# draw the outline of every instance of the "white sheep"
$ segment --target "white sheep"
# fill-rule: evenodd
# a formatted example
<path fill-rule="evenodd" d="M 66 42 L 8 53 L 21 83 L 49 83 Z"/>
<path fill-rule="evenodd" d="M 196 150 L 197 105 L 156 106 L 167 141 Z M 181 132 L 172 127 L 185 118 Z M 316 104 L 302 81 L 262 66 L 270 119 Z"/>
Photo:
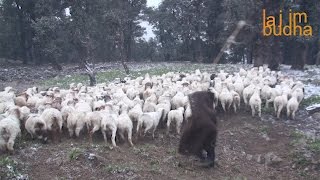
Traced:
<path fill-rule="evenodd" d="M 117 131 L 123 140 L 124 138 L 124 133 L 127 133 L 129 145 L 133 146 L 132 139 L 132 134 L 133 124 L 130 118 L 127 113 L 128 112 L 123 112 L 119 115 L 117 123 Z"/>
<path fill-rule="evenodd" d="M 86 115 L 85 124 L 86 122 L 87 129 L 89 132 L 89 139 L 91 143 L 92 141 L 92 137 L 94 133 L 95 132 L 99 130 L 101 125 L 102 115 L 101 117 L 101 112 L 97 111 L 93 111 L 95 112 L 88 112 Z"/>
<path fill-rule="evenodd" d="M 254 92 L 255 85 L 251 84 L 250 85 L 244 88 L 243 93 L 243 97 L 245 105 L 248 105 L 249 103 L 249 101 L 251 97 Z"/>
<path fill-rule="evenodd" d="M 129 110 L 128 114 L 130 118 L 132 121 L 133 122 L 137 122 L 140 115 L 144 113 L 143 112 L 140 104 L 136 104 L 131 110 Z"/>
<path fill-rule="evenodd" d="M 176 130 L 177 134 L 180 134 L 180 132 L 183 121 L 184 108 L 183 107 L 179 107 L 179 108 L 175 110 L 171 110 L 168 114 L 167 127 L 167 133 L 169 133 L 170 127 L 171 122 L 175 122 L 176 124 Z"/>
<path fill-rule="evenodd" d="M 117 146 L 115 141 L 117 129 L 118 115 L 116 113 L 112 113 L 104 111 L 99 112 L 102 114 L 101 127 L 101 131 L 103 135 L 106 144 L 107 142 L 107 138 L 106 134 L 108 130 L 111 130 L 111 138 L 112 144 L 115 148 Z"/>
<path fill-rule="evenodd" d="M 45 121 L 37 114 L 32 114 L 34 115 L 30 115 L 28 119 L 26 120 L 25 124 L 25 128 L 30 135 L 31 135 L 32 139 L 36 137 L 39 139 L 43 139 L 45 141 L 47 140 L 46 133 L 47 133 L 47 129 Z"/>
<path fill-rule="evenodd" d="M 286 107 L 288 102 L 288 95 L 286 94 L 282 94 L 284 95 L 278 96 L 274 99 L 274 107 L 275 113 L 278 119 L 279 117 L 280 119 L 280 116 L 282 109 Z"/>
<path fill-rule="evenodd" d="M 233 98 L 232 104 L 235 114 L 237 111 L 237 109 L 240 109 L 241 98 L 240 96 L 236 91 L 232 90 L 229 92 L 231 93 Z"/>
<path fill-rule="evenodd" d="M 17 136 L 20 135 L 21 131 L 20 126 L 20 119 L 19 121 L 20 115 L 20 111 L 18 107 L 13 107 L 8 110 L 8 117 L 5 118 L 0 121 L 0 150 L 6 151 L 7 150 L 11 152 L 11 154 L 14 150 L 14 142 Z"/>
<path fill-rule="evenodd" d="M 164 109 L 162 107 L 155 112 L 151 112 L 143 113 L 139 118 L 137 128 L 137 132 L 139 135 L 139 129 L 144 125 L 145 127 L 144 134 L 145 136 L 146 132 L 152 128 L 153 128 L 152 132 L 152 136 L 154 139 L 154 134 L 160 121 L 160 120 L 164 113 Z"/>
<path fill-rule="evenodd" d="M 292 96 L 289 100 L 287 104 L 287 116 L 288 118 L 292 117 L 293 121 L 295 118 L 295 114 L 298 109 L 299 105 L 298 98 L 297 100 L 296 94 L 292 94 Z"/>
<path fill-rule="evenodd" d="M 86 114 L 85 112 L 81 112 L 76 110 L 71 111 L 73 112 L 68 113 L 67 120 L 66 122 L 69 133 L 69 136 L 72 137 L 74 133 L 77 136 L 75 137 L 79 137 L 81 131 L 84 127 L 86 123 Z"/>
<path fill-rule="evenodd" d="M 172 98 L 171 103 L 172 108 L 170 109 L 176 109 L 180 107 L 185 107 L 188 102 L 188 97 L 186 96 L 181 92 L 177 92 L 175 96 Z"/>
<path fill-rule="evenodd" d="M 252 117 L 256 116 L 255 115 L 255 111 L 257 110 L 258 112 L 258 116 L 261 117 L 261 104 L 260 91 L 260 87 L 255 87 L 254 90 L 254 92 L 249 101 L 249 102 L 251 109 L 252 113 Z"/>
<path fill-rule="evenodd" d="M 225 84 L 224 83 L 221 93 L 219 95 L 219 100 L 224 111 L 225 112 L 230 109 L 230 105 L 231 106 L 233 101 L 233 97 L 232 95 L 227 88 Z"/>
<path fill-rule="evenodd" d="M 47 128 L 47 129 L 51 134 L 53 141 L 56 141 L 57 137 L 59 141 L 61 141 L 61 137 L 60 136 L 62 132 L 62 127 L 63 123 L 62 116 L 60 111 L 54 108 L 48 108 L 43 111 L 40 117 L 46 122 Z"/>

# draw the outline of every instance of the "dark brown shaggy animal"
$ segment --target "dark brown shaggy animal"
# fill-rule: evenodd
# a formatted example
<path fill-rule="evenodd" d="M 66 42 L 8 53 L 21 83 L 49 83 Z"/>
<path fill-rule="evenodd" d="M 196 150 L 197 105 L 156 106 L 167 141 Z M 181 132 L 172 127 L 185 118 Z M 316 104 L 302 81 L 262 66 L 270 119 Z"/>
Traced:
<path fill-rule="evenodd" d="M 206 166 L 214 167 L 215 153 L 215 147 L 217 135 L 217 121 L 213 107 L 214 94 L 208 91 L 201 91 L 190 94 L 189 96 L 192 114 L 187 121 L 187 122 L 180 140 L 179 149 L 179 154 L 190 155 L 197 155 L 200 159 L 205 160 Z M 203 157 L 203 150 L 207 152 L 207 157 Z"/>

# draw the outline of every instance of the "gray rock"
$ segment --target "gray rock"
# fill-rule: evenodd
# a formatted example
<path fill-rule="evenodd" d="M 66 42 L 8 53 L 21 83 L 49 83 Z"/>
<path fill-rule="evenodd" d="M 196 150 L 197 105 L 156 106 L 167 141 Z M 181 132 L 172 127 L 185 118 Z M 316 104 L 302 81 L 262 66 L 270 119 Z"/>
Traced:
<path fill-rule="evenodd" d="M 316 120 L 320 120 L 320 112 L 315 112 L 317 113 L 312 114 L 312 118 Z"/>
<path fill-rule="evenodd" d="M 268 165 L 274 165 L 279 163 L 283 161 L 280 157 L 278 157 L 274 152 L 270 152 L 268 153 L 264 156 L 265 160 L 265 164 Z"/>
<path fill-rule="evenodd" d="M 251 161 L 253 157 L 253 155 L 247 154 L 246 159 L 249 161 Z"/>

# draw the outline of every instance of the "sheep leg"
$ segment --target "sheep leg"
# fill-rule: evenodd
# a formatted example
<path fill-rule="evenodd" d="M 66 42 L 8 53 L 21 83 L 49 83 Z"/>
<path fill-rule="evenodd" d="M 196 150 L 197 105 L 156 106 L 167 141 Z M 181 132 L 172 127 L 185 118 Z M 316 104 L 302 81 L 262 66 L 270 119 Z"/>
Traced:
<path fill-rule="evenodd" d="M 157 128 L 156 125 L 153 129 L 152 133 L 152 137 L 154 140 L 155 136 L 154 135 Z"/>
<path fill-rule="evenodd" d="M 290 118 L 290 108 L 287 108 L 287 118 Z"/>
<path fill-rule="evenodd" d="M 236 113 L 237 109 L 236 104 L 234 102 L 233 105 L 234 113 Z"/>
<path fill-rule="evenodd" d="M 166 131 L 167 135 L 168 135 L 170 131 L 171 118 L 168 118 L 167 123 L 167 133 Z"/>
<path fill-rule="evenodd" d="M 151 125 L 147 125 L 144 131 L 144 137 L 146 135 L 147 131 L 151 129 L 152 127 L 152 123 Z"/>
<path fill-rule="evenodd" d="M 275 114 L 276 116 L 278 111 L 276 103 L 274 103 L 274 108 Z"/>
<path fill-rule="evenodd" d="M 251 105 L 252 115 L 253 118 L 255 114 L 255 109 L 254 105 Z"/>
<path fill-rule="evenodd" d="M 101 130 L 102 132 L 105 143 L 107 144 L 107 140 L 106 131 L 105 130 Z"/>
<path fill-rule="evenodd" d="M 281 112 L 283 107 L 283 105 L 280 105 L 277 110 L 277 117 L 279 120 Z"/>
<path fill-rule="evenodd" d="M 261 104 L 259 104 L 258 107 L 258 115 L 261 119 Z"/>
<path fill-rule="evenodd" d="M 82 127 L 76 127 L 75 132 L 76 136 L 79 137 L 80 133 L 80 132 L 82 129 Z"/>
<path fill-rule="evenodd" d="M 225 112 L 226 112 L 225 103 L 221 102 L 222 107 L 224 111 Z"/>
<path fill-rule="evenodd" d="M 71 128 L 68 129 L 69 133 L 69 136 L 72 137 L 74 133 L 74 130 Z"/>
<path fill-rule="evenodd" d="M 128 139 L 130 146 L 133 146 L 132 139 L 132 129 L 128 129 L 127 133 L 128 137 Z"/>
<path fill-rule="evenodd" d="M 117 146 L 115 141 L 117 128 L 115 126 L 112 130 L 112 135 L 111 138 L 112 144 L 115 148 Z"/>
<path fill-rule="evenodd" d="M 13 148 L 14 144 L 14 139 L 15 141 L 16 137 L 15 135 L 11 135 L 7 143 L 7 147 L 8 151 L 12 154 L 14 150 Z"/>
<path fill-rule="evenodd" d="M 142 122 L 138 120 L 137 127 L 137 131 L 136 131 L 139 137 L 139 129 L 141 128 Z"/>
<path fill-rule="evenodd" d="M 178 135 L 180 135 L 180 133 L 182 122 L 177 122 L 176 125 L 176 130 Z"/>
<path fill-rule="evenodd" d="M 293 110 L 292 113 L 292 119 L 295 120 L 295 114 L 296 110 Z"/>

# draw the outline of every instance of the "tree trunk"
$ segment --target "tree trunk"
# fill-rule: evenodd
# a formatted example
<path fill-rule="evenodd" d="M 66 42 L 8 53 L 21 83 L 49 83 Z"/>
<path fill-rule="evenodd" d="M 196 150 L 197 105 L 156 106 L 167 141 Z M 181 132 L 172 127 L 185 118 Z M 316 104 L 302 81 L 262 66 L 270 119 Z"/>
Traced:
<path fill-rule="evenodd" d="M 320 39 L 318 42 L 318 51 L 316 57 L 316 64 L 317 66 L 320 65 Z"/>
<path fill-rule="evenodd" d="M 293 65 L 292 63 L 291 69 L 299 70 L 303 70 L 304 68 L 305 63 L 308 55 L 309 48 L 309 44 L 307 42 L 305 43 L 304 44 L 304 49 L 302 54 L 300 53 L 302 48 L 303 48 L 302 44 L 298 43 L 297 44 L 295 48 L 296 49 L 295 54 L 296 56 L 294 58 Z M 302 55 L 299 55 L 300 54 Z"/>

